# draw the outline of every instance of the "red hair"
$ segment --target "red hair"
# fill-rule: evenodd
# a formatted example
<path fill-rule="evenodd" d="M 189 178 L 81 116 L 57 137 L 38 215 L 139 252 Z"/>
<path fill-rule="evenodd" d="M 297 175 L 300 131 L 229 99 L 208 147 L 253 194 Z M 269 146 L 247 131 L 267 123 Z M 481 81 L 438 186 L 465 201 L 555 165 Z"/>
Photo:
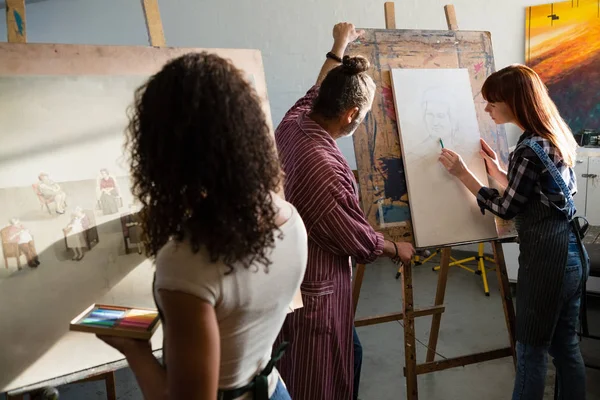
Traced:
<path fill-rule="evenodd" d="M 490 75 L 485 81 L 481 91 L 484 99 L 491 103 L 503 102 L 510 108 L 517 121 L 525 130 L 549 140 L 559 151 L 565 163 L 570 167 L 575 166 L 577 148 L 577 144 L 570 129 L 559 113 L 554 102 L 550 98 L 547 88 L 535 71 L 525 65 L 513 64 Z"/>

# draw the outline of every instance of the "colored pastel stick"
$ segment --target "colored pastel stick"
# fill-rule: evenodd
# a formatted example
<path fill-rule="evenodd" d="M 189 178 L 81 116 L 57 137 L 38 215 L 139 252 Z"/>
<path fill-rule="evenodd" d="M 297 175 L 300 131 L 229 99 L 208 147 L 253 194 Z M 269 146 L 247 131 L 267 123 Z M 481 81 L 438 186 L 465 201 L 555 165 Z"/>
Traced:
<path fill-rule="evenodd" d="M 115 325 L 117 321 L 115 320 L 104 320 L 89 318 L 87 318 L 82 321 L 83 324 L 99 325 L 106 326 L 113 326 Z"/>

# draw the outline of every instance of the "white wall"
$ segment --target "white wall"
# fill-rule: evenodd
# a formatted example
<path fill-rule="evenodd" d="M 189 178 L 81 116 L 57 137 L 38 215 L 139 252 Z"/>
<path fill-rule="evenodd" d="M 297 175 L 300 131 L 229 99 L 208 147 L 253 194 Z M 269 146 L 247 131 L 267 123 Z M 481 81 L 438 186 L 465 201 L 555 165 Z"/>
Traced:
<path fill-rule="evenodd" d="M 334 23 L 345 20 L 366 28 L 384 28 L 383 0 L 307 0 L 299 2 L 282 0 L 159 0 L 167 44 L 171 46 L 257 48 L 263 53 L 274 122 L 276 126 L 285 112 L 301 94 L 310 87 L 331 44 L 331 29 Z M 140 0 L 53 0 L 29 3 L 26 10 L 28 41 L 33 42 L 134 45 L 145 45 L 147 41 Z M 523 62 L 525 9 L 527 5 L 547 3 L 549 0 L 533 0 L 525 2 L 521 0 L 454 0 L 460 29 L 467 30 L 489 30 L 492 35 L 497 68 L 515 62 Z M 447 29 L 443 7 L 450 0 L 403 0 L 396 2 L 396 19 L 398 28 L 413 29 Z M 356 166 L 351 139 L 343 139 L 340 144 L 352 167 Z M 0 18 L 0 40 L 6 40 L 5 18 Z"/>
<path fill-rule="evenodd" d="M 286 111 L 313 83 L 331 43 L 331 28 L 338 21 L 349 21 L 362 28 L 384 28 L 383 0 L 158 0 L 168 46 L 247 48 L 256 48 L 262 50 L 274 125 L 276 126 Z M 134 45 L 146 45 L 147 40 L 140 0 L 55 0 L 31 3 L 27 7 L 27 33 L 29 42 Z M 484 30 L 491 31 L 497 69 L 512 63 L 524 63 L 524 39 L 525 10 L 528 5 L 547 4 L 549 0 L 398 0 L 395 4 L 397 29 L 447 29 L 443 7 L 445 3 L 455 4 L 459 27 L 463 30 Z M 517 252 L 516 245 L 506 245 L 505 250 L 511 278 L 516 278 Z M 340 145 L 351 166 L 357 168 L 351 139 L 341 139 Z M 517 131 L 509 129 L 509 145 L 514 145 L 519 135 Z M 4 17 L 0 19 L 0 40 L 6 40 Z"/>

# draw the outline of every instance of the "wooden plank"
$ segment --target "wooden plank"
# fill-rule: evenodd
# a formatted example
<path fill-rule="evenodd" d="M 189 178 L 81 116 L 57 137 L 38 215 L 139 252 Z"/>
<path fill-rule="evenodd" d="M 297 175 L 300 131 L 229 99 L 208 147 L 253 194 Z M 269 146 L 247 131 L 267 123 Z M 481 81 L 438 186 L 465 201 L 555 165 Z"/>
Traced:
<path fill-rule="evenodd" d="M 385 23 L 386 29 L 396 29 L 395 14 L 395 6 L 394 2 L 385 2 L 384 4 L 385 18 Z"/>
<path fill-rule="evenodd" d="M 392 322 L 399 321 L 404 319 L 404 314 L 401 312 L 395 312 L 397 313 L 392 313 L 369 317 L 360 318 L 355 320 L 355 327 L 375 325 L 382 323 Z M 438 306 L 433 306 L 425 308 L 419 309 L 415 309 L 412 313 L 412 317 L 414 318 L 431 315 L 442 313 L 445 311 L 445 306 L 442 305 Z"/>
<path fill-rule="evenodd" d="M 27 43 L 26 26 L 25 0 L 6 0 L 6 7 L 7 39 L 9 43 Z"/>
<path fill-rule="evenodd" d="M 450 4 L 449 5 L 445 5 L 444 8 L 446 19 L 449 31 L 450 30 L 455 31 L 459 29 L 455 10 L 454 5 Z"/>
<path fill-rule="evenodd" d="M 499 284 L 506 324 L 509 337 L 510 348 L 512 352 L 513 361 L 516 366 L 515 337 L 515 312 L 507 272 L 504 254 L 502 244 L 496 241 L 491 243 L 496 264 L 496 272 Z"/>
<path fill-rule="evenodd" d="M 417 365 L 416 370 L 418 375 L 434 372 L 457 367 L 503 358 L 512 356 L 512 349 L 509 347 L 500 349 L 479 353 L 436 361 L 426 363 Z M 405 375 L 406 373 L 406 367 L 405 369 Z"/>
<path fill-rule="evenodd" d="M 440 269 L 438 272 L 438 281 L 434 305 L 440 305 L 444 303 L 445 294 L 448 274 L 450 267 L 451 248 L 442 248 L 441 255 Z M 441 320 L 441 314 L 435 314 L 432 319 L 426 361 L 430 362 L 434 360 L 436 351 Z"/>
<path fill-rule="evenodd" d="M 149 42 L 151 46 L 160 47 L 166 46 L 166 42 L 164 34 L 162 22 L 158 5 L 158 0 L 142 0 L 142 4 L 144 11 L 149 38 Z"/>
<path fill-rule="evenodd" d="M 383 323 L 399 321 L 404 319 L 404 314 L 401 312 L 393 313 L 375 316 L 367 317 L 356 319 L 354 323 L 356 327 L 369 326 Z"/>
<path fill-rule="evenodd" d="M 407 397 L 408 400 L 418 400 L 418 389 L 416 367 L 416 342 L 414 320 L 413 314 L 414 312 L 413 287 L 412 272 L 412 265 L 403 265 L 401 276 L 402 280 L 403 311 L 404 315 L 403 319 L 404 323 L 404 337 L 405 361 Z"/>
<path fill-rule="evenodd" d="M 110 371 L 112 372 L 107 373 L 105 378 L 105 382 L 107 394 L 107 400 L 117 400 L 116 389 L 116 385 L 114 371 Z"/>

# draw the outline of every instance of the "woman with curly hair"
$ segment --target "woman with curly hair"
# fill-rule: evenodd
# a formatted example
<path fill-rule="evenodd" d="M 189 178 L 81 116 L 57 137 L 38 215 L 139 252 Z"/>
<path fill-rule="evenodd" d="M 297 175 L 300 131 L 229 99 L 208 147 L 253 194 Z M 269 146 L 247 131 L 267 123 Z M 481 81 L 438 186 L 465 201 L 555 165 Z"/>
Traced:
<path fill-rule="evenodd" d="M 205 53 L 191 53 L 173 60 L 136 91 L 135 104 L 128 131 L 134 194 L 142 204 L 141 216 L 147 254 L 156 261 L 154 296 L 162 318 L 164 337 L 164 366 L 153 357 L 149 343 L 122 338 L 100 337 L 126 356 L 146 399 L 290 399 L 288 393 L 273 365 L 281 354 L 272 355 L 272 348 L 296 292 L 303 278 L 307 260 L 307 235 L 303 222 L 295 208 L 275 194 L 282 177 L 274 144 L 258 98 L 239 70 L 219 56 Z"/>

